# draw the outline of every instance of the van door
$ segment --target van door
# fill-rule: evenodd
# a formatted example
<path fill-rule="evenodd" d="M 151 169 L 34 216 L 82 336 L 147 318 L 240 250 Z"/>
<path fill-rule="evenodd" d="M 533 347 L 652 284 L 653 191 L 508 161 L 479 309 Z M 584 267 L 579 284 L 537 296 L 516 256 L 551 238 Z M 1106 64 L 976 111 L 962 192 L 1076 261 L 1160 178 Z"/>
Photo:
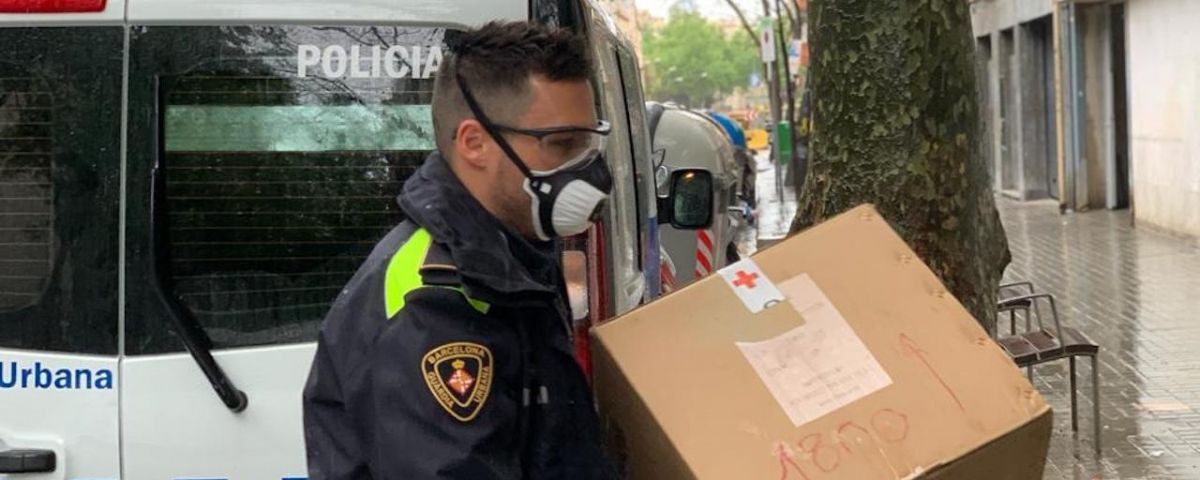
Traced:
<path fill-rule="evenodd" d="M 641 222 L 642 265 L 647 286 L 646 300 L 650 301 L 661 295 L 662 291 L 660 232 L 657 209 L 657 190 L 651 152 L 651 141 L 646 118 L 645 101 L 642 88 L 641 77 L 636 57 L 627 44 L 622 43 L 615 48 L 616 64 L 619 69 L 622 91 L 625 102 L 625 113 L 631 142 L 630 147 L 637 193 L 636 198 L 639 218 Z"/>
<path fill-rule="evenodd" d="M 118 26 L 64 28 L 0 28 L 0 170 L 0 456 L 2 466 L 23 455 L 25 467 L 0 467 L 0 479 L 119 478 L 118 392 L 120 387 L 118 310 L 121 81 L 124 30 Z"/>
<path fill-rule="evenodd" d="M 433 77 L 441 62 L 444 28 L 251 25 L 247 26 L 132 26 L 129 90 L 129 259 L 122 429 L 126 478 L 214 478 L 275 479 L 306 476 L 300 395 L 312 360 L 319 326 L 329 306 L 378 240 L 403 218 L 395 201 L 402 183 L 435 147 L 430 109 Z M 240 413 L 239 406 L 238 389 L 249 399 Z M 207 378 L 195 359 L 207 364 Z M 204 361 L 209 349 L 215 362 Z"/>
<path fill-rule="evenodd" d="M 638 186 L 634 164 L 634 140 L 631 136 L 620 70 L 615 61 L 613 39 L 602 30 L 604 24 L 596 16 L 589 33 L 596 65 L 597 84 L 601 115 L 612 124 L 606 155 L 614 183 L 609 203 L 609 212 L 604 221 L 607 252 L 610 266 L 609 279 L 613 287 L 612 306 L 612 315 L 620 315 L 642 304 L 647 290 L 647 281 L 643 274 L 642 236 L 643 220 L 638 207 Z"/>

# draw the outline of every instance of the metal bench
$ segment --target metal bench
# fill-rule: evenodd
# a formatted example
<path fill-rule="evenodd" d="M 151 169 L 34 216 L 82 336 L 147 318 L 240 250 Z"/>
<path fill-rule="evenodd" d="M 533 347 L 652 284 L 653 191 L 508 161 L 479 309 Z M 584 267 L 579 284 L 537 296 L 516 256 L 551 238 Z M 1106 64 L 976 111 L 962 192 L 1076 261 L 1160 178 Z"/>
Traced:
<path fill-rule="evenodd" d="M 1034 380 L 1032 366 L 1065 358 L 1069 360 L 1072 430 L 1078 432 L 1076 365 L 1076 356 L 1086 356 L 1091 358 L 1093 390 L 1094 442 L 1097 455 L 1101 453 L 1101 429 L 1099 409 L 1099 379 L 1098 360 L 1099 346 L 1078 329 L 1061 325 L 1054 297 L 1050 294 L 1034 292 L 1032 284 L 1023 283 L 1004 285 L 1000 288 L 1027 287 L 1030 293 L 1002 299 L 998 305 L 999 313 L 1009 313 L 1010 335 L 1001 337 L 997 334 L 997 341 L 1019 367 L 1026 367 L 1030 381 Z M 1052 329 L 1048 329 L 1042 322 L 1040 303 L 1047 303 L 1053 322 Z M 1016 311 L 1023 311 L 1026 325 L 1024 332 L 1016 333 Z M 1031 328 L 1034 321 L 1037 329 Z"/>

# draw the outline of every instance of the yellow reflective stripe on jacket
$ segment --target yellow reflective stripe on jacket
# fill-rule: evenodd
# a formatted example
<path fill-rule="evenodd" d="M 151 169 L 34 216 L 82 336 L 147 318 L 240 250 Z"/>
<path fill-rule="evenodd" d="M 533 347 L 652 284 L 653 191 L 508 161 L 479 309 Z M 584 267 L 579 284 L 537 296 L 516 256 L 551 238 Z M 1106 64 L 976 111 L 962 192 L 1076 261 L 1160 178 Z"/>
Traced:
<path fill-rule="evenodd" d="M 388 264 L 385 276 L 385 311 L 389 320 L 405 306 L 405 296 L 411 291 L 424 286 L 420 271 L 425 261 L 426 256 L 432 244 L 432 238 L 424 228 L 416 230 L 399 250 L 393 255 Z M 459 292 L 479 313 L 486 314 L 490 309 L 490 304 L 470 298 L 461 287 L 448 287 L 441 287 Z"/>

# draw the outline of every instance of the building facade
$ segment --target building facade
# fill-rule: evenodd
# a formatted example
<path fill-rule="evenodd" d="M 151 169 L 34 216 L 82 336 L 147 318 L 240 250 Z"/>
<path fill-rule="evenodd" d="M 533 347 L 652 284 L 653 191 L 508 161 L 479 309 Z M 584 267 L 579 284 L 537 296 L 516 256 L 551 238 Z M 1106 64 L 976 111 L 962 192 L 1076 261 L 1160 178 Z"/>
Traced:
<path fill-rule="evenodd" d="M 1174 231 L 1200 236 L 1200 0 L 1131 0 L 1128 5 L 1127 18 L 1130 146 L 1135 214 L 1141 221 Z"/>
<path fill-rule="evenodd" d="M 1200 131 L 1200 2 L 1193 0 L 977 0 L 971 3 L 972 20 L 977 42 L 986 146 L 997 192 L 1020 199 L 1057 198 L 1064 211 L 1104 208 L 1132 208 L 1139 223 L 1200 237 L 1200 137 L 1188 133 Z"/>

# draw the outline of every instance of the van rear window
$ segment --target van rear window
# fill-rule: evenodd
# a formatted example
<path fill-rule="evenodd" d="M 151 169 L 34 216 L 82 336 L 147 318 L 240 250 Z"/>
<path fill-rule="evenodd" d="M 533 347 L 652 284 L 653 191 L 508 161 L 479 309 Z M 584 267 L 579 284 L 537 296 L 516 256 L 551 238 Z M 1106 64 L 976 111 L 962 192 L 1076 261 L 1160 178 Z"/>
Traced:
<path fill-rule="evenodd" d="M 275 79 L 213 78 L 183 78 L 166 96 L 163 132 L 166 173 L 166 209 L 169 214 L 168 251 L 175 294 L 192 310 L 219 346 L 309 340 L 329 305 L 379 239 L 402 218 L 394 200 L 402 184 L 434 147 L 429 104 L 321 105 L 321 96 L 278 102 L 278 91 L 258 97 L 266 105 L 254 105 L 254 94 Z M 310 92 L 324 88 L 315 81 L 293 81 L 287 88 Z"/>
<path fill-rule="evenodd" d="M 10 68 L 8 74 L 0 77 L 0 158 L 4 159 L 0 165 L 0 311 L 12 311 L 32 305 L 40 298 L 48 283 L 52 264 L 51 256 L 53 183 L 51 179 L 53 134 L 50 121 L 52 95 L 44 81 Z"/>
<path fill-rule="evenodd" d="M 249 27 L 150 27 L 132 42 L 135 68 L 130 89 L 155 87 L 154 125 L 162 145 L 155 153 L 164 188 L 150 200 L 160 211 L 154 261 L 165 267 L 162 289 L 179 300 L 220 348 L 314 341 L 325 312 L 380 238 L 403 219 L 395 200 L 403 183 L 435 148 L 431 111 L 433 80 L 440 61 L 442 30 L 370 27 L 253 26 Z M 139 310 L 130 317 L 130 354 L 182 350 L 177 341 L 160 334 L 168 325 L 145 323 L 154 313 Z"/>
<path fill-rule="evenodd" d="M 123 33 L 121 27 L 77 27 L 69 28 L 0 28 L 0 149 L 0 347 L 95 354 L 117 353 L 117 302 L 120 171 L 120 110 Z"/>

